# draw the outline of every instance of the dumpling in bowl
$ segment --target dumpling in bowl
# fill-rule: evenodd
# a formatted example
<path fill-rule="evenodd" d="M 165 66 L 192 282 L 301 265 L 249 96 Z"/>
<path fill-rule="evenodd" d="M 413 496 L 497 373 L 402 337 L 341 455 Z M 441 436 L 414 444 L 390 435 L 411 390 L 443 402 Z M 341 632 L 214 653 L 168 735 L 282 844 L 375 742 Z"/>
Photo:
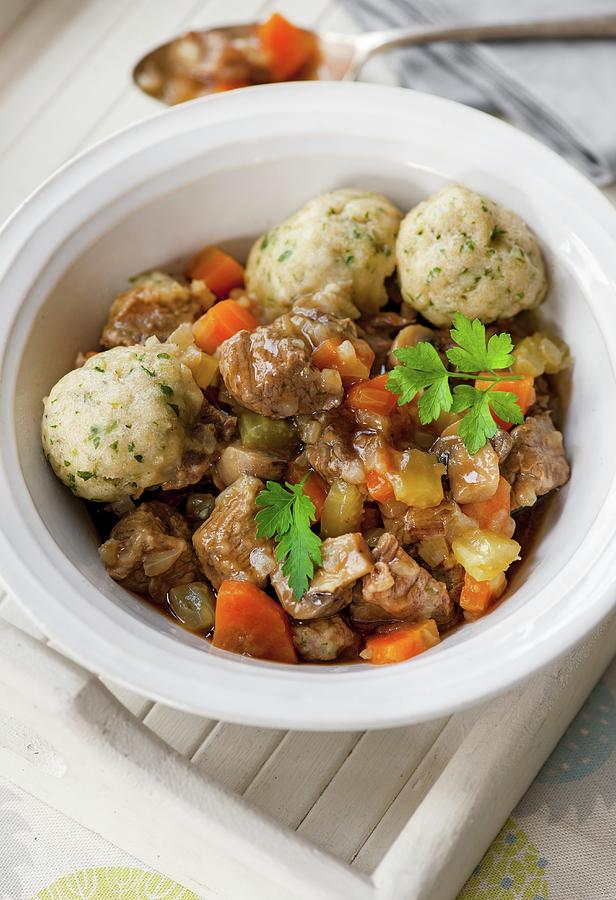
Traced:
<path fill-rule="evenodd" d="M 470 319 L 478 318 L 485 323 L 512 317 L 521 311 L 537 307 L 545 297 L 547 286 L 545 266 L 536 237 L 518 215 L 497 203 L 459 185 L 451 185 L 419 204 L 407 214 L 401 225 L 396 246 L 398 277 L 403 299 L 435 326 L 451 325 L 455 312 L 460 311 Z"/>
<path fill-rule="evenodd" d="M 353 302 L 363 312 L 375 312 L 386 303 L 385 279 L 394 272 L 395 264 L 395 241 L 402 215 L 387 198 L 379 194 L 356 188 L 345 188 L 324 194 L 308 202 L 302 209 L 258 239 L 251 250 L 246 269 L 246 284 L 249 292 L 254 295 L 264 312 L 264 317 L 268 322 L 289 309 L 298 296 L 318 291 L 325 283 L 350 284 Z"/>
<path fill-rule="evenodd" d="M 42 426 L 42 441 L 46 456 L 55 474 L 77 495 L 88 500 L 112 502 L 140 494 L 142 490 L 172 479 L 180 466 L 190 430 L 196 421 L 203 403 L 203 396 L 190 370 L 180 359 L 181 350 L 175 345 L 152 340 L 147 346 L 117 347 L 95 355 L 80 368 L 71 371 L 58 381 L 45 399 Z"/>

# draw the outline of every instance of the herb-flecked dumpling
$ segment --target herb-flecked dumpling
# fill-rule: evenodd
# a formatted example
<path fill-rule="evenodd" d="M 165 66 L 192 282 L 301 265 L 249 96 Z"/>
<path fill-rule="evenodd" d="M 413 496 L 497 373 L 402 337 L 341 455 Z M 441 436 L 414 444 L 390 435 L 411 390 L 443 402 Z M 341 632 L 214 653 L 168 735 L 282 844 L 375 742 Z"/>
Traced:
<path fill-rule="evenodd" d="M 478 318 L 485 323 L 511 318 L 521 311 L 537 307 L 546 296 L 547 282 L 544 261 L 535 235 L 516 213 L 462 186 L 452 184 L 411 209 L 401 224 L 396 247 L 398 278 L 403 299 L 433 324 L 439 326 L 450 325 L 457 310 L 471 319 Z"/>
<path fill-rule="evenodd" d="M 88 500 L 113 502 L 139 493 L 144 489 L 172 479 L 181 461 L 190 430 L 197 419 L 204 398 L 190 370 L 180 359 L 180 349 L 174 343 L 160 343 L 153 337 L 146 346 L 117 347 L 93 356 L 80 368 L 70 371 L 56 383 L 45 400 L 42 427 L 43 448 L 54 473 L 79 496 Z"/>
<path fill-rule="evenodd" d="M 349 283 L 353 302 L 363 312 L 375 312 L 385 304 L 387 298 L 384 281 L 395 269 L 395 242 L 402 214 L 387 198 L 379 194 L 356 188 L 345 188 L 317 196 L 289 218 L 259 238 L 251 250 L 246 269 L 246 283 L 248 290 L 259 302 L 267 322 L 289 309 L 298 296 L 318 291 L 324 284 Z"/>

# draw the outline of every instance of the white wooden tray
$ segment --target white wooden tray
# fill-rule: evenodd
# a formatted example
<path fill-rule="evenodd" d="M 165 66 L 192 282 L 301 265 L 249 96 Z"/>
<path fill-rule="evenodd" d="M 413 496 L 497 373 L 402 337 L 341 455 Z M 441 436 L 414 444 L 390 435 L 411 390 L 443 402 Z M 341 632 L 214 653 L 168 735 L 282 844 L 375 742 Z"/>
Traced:
<path fill-rule="evenodd" d="M 327 734 L 273 731 L 216 722 L 178 712 L 108 686 L 48 647 L 9 599 L 0 605 L 0 623 L 0 772 L 18 785 L 204 897 L 334 900 L 453 900 L 612 657 L 616 640 L 616 614 L 590 638 L 531 681 L 485 706 L 427 724 L 385 731 Z M 7 618 L 30 630 L 30 636 L 7 622 Z"/>

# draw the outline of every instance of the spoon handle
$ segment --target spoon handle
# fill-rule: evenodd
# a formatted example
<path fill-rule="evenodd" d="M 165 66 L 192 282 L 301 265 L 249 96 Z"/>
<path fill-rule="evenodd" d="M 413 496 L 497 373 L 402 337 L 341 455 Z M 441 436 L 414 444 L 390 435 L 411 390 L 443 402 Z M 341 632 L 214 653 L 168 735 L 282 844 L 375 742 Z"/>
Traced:
<path fill-rule="evenodd" d="M 565 38 L 571 39 L 588 38 L 605 38 L 616 37 L 616 14 L 606 16 L 558 20 L 505 22 L 494 24 L 459 25 L 444 27 L 419 25 L 367 33 L 356 38 L 356 45 L 364 60 L 378 52 L 391 48 L 447 41 L 462 42 Z"/>

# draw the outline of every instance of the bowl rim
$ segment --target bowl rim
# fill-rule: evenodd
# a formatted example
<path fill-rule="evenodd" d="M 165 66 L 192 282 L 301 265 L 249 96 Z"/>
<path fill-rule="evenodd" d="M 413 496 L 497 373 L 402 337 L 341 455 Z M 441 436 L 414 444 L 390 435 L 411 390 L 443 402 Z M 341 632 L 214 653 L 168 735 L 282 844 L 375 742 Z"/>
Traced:
<path fill-rule="evenodd" d="M 98 674 L 144 695 L 191 712 L 250 725 L 318 730 L 388 727 L 440 717 L 491 698 L 543 667 L 591 631 L 614 608 L 616 598 L 612 514 L 616 509 L 616 487 L 612 479 L 594 526 L 579 546 L 588 548 L 592 536 L 597 542 L 593 553 L 597 560 L 594 582 L 597 589 L 591 606 L 564 617 L 539 637 L 530 635 L 504 659 L 478 657 L 472 678 L 441 659 L 439 666 L 449 674 L 433 687 L 430 698 L 415 698 L 408 706 L 408 686 L 414 682 L 410 667 L 286 667 L 212 653 L 199 653 L 200 664 L 186 660 L 181 673 L 174 670 L 179 658 L 168 640 L 149 653 L 145 635 L 153 630 L 144 625 L 141 635 L 122 625 L 121 616 L 84 620 L 58 598 L 64 556 L 56 544 L 56 585 L 43 583 L 23 557 L 23 547 L 33 542 L 16 485 L 11 480 L 11 454 L 4 433 L 7 426 L 13 439 L 11 412 L 5 402 L 0 409 L 0 493 L 6 500 L 5 514 L 0 518 L 2 574 L 19 603 L 61 650 Z M 159 112 L 120 131 L 67 162 L 20 205 L 0 232 L 0 282 L 40 227 L 63 204 L 65 195 L 75 196 L 136 150 L 196 127 L 206 110 L 211 125 L 241 116 L 254 117 L 256 104 L 261 111 L 280 112 L 300 104 L 333 110 L 383 108 L 418 117 L 435 115 L 447 120 L 452 131 L 475 127 L 490 137 L 506 138 L 515 154 L 549 173 L 550 184 L 573 197 L 603 236 L 602 247 L 616 256 L 616 211 L 598 189 L 561 157 L 528 135 L 499 120 L 455 102 L 401 88 L 378 85 L 301 82 L 292 84 L 268 85 L 200 99 Z M 1 366 L 4 371 L 12 316 L 7 313 L 0 327 Z M 217 689 L 206 698 L 190 684 L 197 674 L 206 682 L 209 668 Z M 411 662 L 417 677 L 435 669 L 430 652 Z M 487 630 L 474 638 L 478 652 L 493 631 Z M 349 700 L 353 686 L 360 687 L 365 703 Z M 19 294 L 8 313 L 17 314 Z M 349 675 L 344 679 L 331 676 L 342 669 Z M 616 365 L 616 352 L 610 354 L 612 373 Z M 254 691 L 260 691 L 259 702 L 254 701 Z M 569 587 L 571 593 L 582 577 Z"/>

